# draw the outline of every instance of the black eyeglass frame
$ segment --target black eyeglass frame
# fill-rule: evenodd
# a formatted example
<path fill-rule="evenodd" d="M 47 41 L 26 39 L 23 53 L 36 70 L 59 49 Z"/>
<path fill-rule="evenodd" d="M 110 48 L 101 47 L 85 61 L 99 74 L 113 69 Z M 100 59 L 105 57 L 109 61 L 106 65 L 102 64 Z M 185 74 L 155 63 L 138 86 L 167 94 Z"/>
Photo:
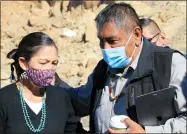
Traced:
<path fill-rule="evenodd" d="M 160 34 L 160 32 L 158 33 L 151 38 L 146 39 L 151 42 L 154 38 Z M 158 41 L 158 37 L 157 39 L 156 43 Z M 154 43 L 155 43 L 155 42 L 154 41 Z"/>

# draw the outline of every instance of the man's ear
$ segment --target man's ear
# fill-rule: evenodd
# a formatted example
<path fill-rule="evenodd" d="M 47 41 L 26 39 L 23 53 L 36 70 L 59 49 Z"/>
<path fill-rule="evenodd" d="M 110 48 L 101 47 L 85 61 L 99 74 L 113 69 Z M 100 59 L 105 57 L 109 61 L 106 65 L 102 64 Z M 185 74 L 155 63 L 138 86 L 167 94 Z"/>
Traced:
<path fill-rule="evenodd" d="M 161 41 L 163 47 L 164 46 L 166 45 L 166 35 L 163 31 L 162 33 L 161 31 L 160 35 L 159 39 L 160 37 L 160 43 Z"/>
<path fill-rule="evenodd" d="M 134 31 L 135 35 L 135 41 L 136 39 L 135 43 L 137 47 L 141 44 L 142 32 L 142 30 L 138 27 L 136 27 Z"/>
<path fill-rule="evenodd" d="M 18 61 L 21 68 L 25 71 L 28 69 L 28 64 L 25 58 L 23 57 L 19 57 Z"/>

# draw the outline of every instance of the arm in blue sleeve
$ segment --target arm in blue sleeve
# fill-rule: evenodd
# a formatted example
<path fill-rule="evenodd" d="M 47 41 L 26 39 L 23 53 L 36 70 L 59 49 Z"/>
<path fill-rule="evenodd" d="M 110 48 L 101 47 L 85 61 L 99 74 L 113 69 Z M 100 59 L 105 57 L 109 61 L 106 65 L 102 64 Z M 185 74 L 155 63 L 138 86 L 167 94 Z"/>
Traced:
<path fill-rule="evenodd" d="M 66 89 L 67 93 L 68 91 L 71 97 L 73 107 L 75 111 L 75 114 L 80 117 L 86 116 L 89 115 L 89 114 L 91 95 L 93 84 L 93 72 L 88 78 L 88 80 L 86 84 L 76 88 L 70 88 Z"/>

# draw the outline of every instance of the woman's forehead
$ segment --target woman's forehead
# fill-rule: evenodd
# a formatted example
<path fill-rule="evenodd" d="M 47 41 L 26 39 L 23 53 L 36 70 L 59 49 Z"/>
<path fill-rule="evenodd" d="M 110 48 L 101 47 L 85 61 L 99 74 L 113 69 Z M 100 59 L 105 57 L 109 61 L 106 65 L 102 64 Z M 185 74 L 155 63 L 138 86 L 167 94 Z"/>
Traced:
<path fill-rule="evenodd" d="M 58 54 L 57 53 L 57 49 L 53 46 L 44 46 L 42 47 L 35 52 L 32 57 L 33 58 L 39 58 L 50 59 L 48 60 L 52 59 L 56 59 Z"/>

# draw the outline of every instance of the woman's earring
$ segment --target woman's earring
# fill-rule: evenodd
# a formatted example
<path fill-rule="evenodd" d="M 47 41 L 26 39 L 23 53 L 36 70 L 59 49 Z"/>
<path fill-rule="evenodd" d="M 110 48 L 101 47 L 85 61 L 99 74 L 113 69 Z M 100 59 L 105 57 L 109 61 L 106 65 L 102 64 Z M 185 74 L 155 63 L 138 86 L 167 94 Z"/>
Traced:
<path fill-rule="evenodd" d="M 23 72 L 20 77 L 20 79 L 21 81 L 29 79 L 28 78 L 28 76 L 26 72 Z"/>
<path fill-rule="evenodd" d="M 14 63 L 11 63 L 10 67 L 11 65 L 11 73 L 9 79 L 10 79 L 10 83 L 12 83 L 16 81 L 16 79 L 14 75 Z"/>
<path fill-rule="evenodd" d="M 12 70 L 9 78 L 11 84 L 12 83 L 16 81 L 14 74 L 14 72 Z"/>

